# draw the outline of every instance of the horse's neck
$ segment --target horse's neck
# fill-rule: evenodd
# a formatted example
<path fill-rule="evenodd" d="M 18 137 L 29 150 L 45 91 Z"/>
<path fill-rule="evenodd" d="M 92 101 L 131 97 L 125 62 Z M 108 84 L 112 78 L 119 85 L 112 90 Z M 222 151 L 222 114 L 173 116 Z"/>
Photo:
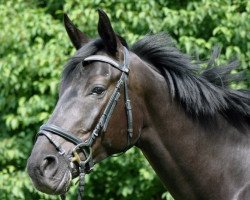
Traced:
<path fill-rule="evenodd" d="M 248 155 L 250 154 L 250 140 L 248 136 L 239 133 L 233 128 L 222 118 L 218 131 L 222 133 L 209 133 L 197 123 L 192 120 L 185 114 L 183 109 L 172 100 L 167 91 L 168 87 L 163 77 L 158 74 L 151 69 L 145 68 L 143 72 L 143 80 L 146 85 L 146 89 L 144 101 L 144 125 L 141 132 L 141 138 L 138 146 L 142 151 L 158 175 L 176 199 L 228 199 L 237 191 L 238 187 L 243 186 L 246 182 L 250 180 L 250 160 Z"/>

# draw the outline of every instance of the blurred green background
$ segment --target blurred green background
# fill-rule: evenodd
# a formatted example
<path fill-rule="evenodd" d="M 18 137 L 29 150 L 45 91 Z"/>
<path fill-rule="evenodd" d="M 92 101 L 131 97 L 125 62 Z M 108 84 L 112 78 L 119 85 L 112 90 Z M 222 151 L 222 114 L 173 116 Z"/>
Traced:
<path fill-rule="evenodd" d="M 202 60 L 208 59 L 213 45 L 220 45 L 222 49 L 219 64 L 236 57 L 240 60 L 240 71 L 244 71 L 249 78 L 250 76 L 250 1 L 244 0 L 160 0 L 155 1 L 109 0 L 12 0 L 0 0 L 0 120 L 0 200 L 19 199 L 59 199 L 55 196 L 48 196 L 35 190 L 25 170 L 26 162 L 31 150 L 35 135 L 39 127 L 48 118 L 57 99 L 59 81 L 61 72 L 66 61 L 75 51 L 70 43 L 63 26 L 62 13 L 66 12 L 82 31 L 93 37 L 97 36 L 96 28 L 98 19 L 96 8 L 102 8 L 109 14 L 115 30 L 131 44 L 148 33 L 154 33 L 164 31 L 169 33 L 176 41 L 179 48 L 183 51 Z M 123 156 L 109 159 L 96 166 L 93 174 L 87 176 L 86 191 L 86 199 L 97 199 L 154 200 L 163 199 L 168 200 L 172 199 L 160 182 L 145 159 L 137 149 L 133 148 Z M 239 84 L 233 84 L 234 88 L 249 88 L 250 83 L 246 81 Z M 70 191 L 69 199 L 76 199 L 76 185 Z"/>

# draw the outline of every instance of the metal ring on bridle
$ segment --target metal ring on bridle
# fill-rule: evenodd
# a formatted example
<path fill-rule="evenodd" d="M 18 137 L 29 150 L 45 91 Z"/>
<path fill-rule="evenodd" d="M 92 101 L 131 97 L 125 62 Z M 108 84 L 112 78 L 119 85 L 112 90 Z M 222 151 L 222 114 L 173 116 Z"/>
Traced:
<path fill-rule="evenodd" d="M 86 146 L 85 143 L 81 143 L 77 145 L 77 147 L 76 145 L 72 151 L 73 157 L 71 158 L 71 162 L 72 162 L 76 161 L 79 165 L 81 161 L 82 162 L 85 164 L 89 162 L 92 157 L 92 148 L 90 146 Z M 79 152 L 82 152 L 86 158 L 85 160 L 81 160 L 79 154 L 77 152 L 78 150 L 82 150 Z M 88 148 L 89 152 L 88 152 L 84 151 L 87 149 L 86 148 Z M 85 147 L 85 149 L 82 149 L 82 147 Z"/>

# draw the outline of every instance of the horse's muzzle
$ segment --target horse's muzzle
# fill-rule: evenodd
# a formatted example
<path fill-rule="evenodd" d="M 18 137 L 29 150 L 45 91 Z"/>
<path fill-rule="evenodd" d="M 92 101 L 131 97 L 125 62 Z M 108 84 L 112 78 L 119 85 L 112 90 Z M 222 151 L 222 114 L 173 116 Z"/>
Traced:
<path fill-rule="evenodd" d="M 43 154 L 46 152 L 39 153 L 35 151 L 33 151 L 27 162 L 27 169 L 28 173 L 31 178 L 34 185 L 39 191 L 49 194 L 55 194 L 57 195 L 66 193 L 69 188 L 72 177 L 71 171 L 64 157 L 57 153 L 57 151 L 55 155 L 49 154 Z"/>

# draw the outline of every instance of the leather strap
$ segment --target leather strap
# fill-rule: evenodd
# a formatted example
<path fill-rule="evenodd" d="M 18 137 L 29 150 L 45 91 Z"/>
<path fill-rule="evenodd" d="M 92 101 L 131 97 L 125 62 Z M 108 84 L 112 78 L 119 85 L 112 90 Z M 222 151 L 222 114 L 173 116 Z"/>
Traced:
<path fill-rule="evenodd" d="M 123 72 L 128 73 L 128 71 L 129 73 L 128 68 L 123 68 L 123 65 L 118 64 L 117 62 L 110 58 L 105 56 L 99 55 L 93 55 L 91 56 L 90 56 L 84 59 L 84 62 L 89 61 L 95 61 L 104 62 L 110 64 L 115 68 Z"/>
<path fill-rule="evenodd" d="M 77 145 L 83 142 L 82 141 L 81 139 L 76 137 L 71 133 L 66 130 L 63 129 L 55 125 L 51 124 L 45 124 L 40 127 L 40 132 L 39 130 L 38 135 L 42 134 L 45 135 L 42 131 L 47 131 L 57 135 L 67 140 L 68 141 L 72 142 L 73 144 Z"/>
<path fill-rule="evenodd" d="M 128 55 L 129 57 L 128 53 L 129 53 L 127 49 L 127 48 L 124 47 L 124 52 L 123 50 L 124 56 L 124 60 L 122 65 L 118 63 L 111 58 L 106 56 L 100 55 L 92 55 L 84 59 L 84 63 L 86 61 L 98 61 L 107 63 L 111 65 L 115 68 L 127 74 L 128 76 L 129 70 L 129 60 Z"/>

